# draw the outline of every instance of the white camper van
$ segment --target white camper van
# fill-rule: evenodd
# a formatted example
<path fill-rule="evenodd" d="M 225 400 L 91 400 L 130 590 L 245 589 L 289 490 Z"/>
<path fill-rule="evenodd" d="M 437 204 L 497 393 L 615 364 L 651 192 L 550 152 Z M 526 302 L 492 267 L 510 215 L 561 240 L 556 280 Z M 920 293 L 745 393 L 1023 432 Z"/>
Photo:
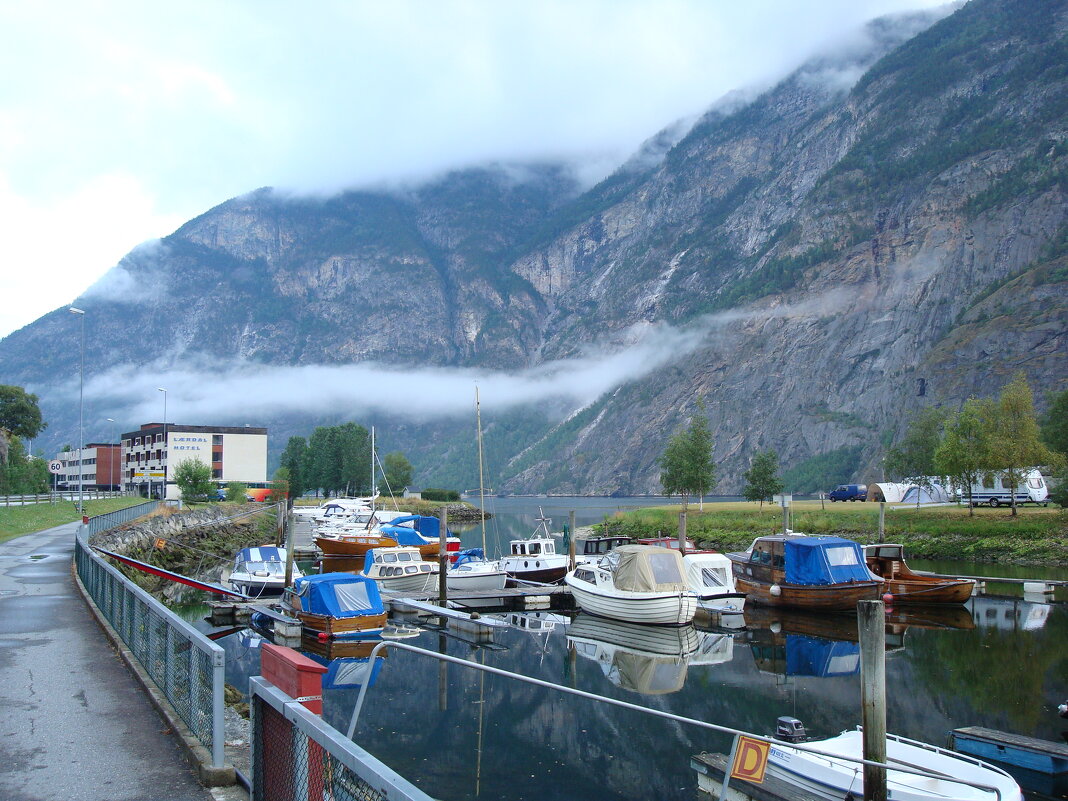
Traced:
<path fill-rule="evenodd" d="M 974 505 L 986 504 L 992 507 L 1012 504 L 1012 491 L 1004 474 L 999 472 L 972 485 L 971 500 Z M 1032 503 L 1048 505 L 1048 489 L 1042 474 L 1035 468 L 1027 472 L 1020 485 L 1016 487 L 1016 504 Z M 967 494 L 963 492 L 961 501 L 968 502 Z"/>

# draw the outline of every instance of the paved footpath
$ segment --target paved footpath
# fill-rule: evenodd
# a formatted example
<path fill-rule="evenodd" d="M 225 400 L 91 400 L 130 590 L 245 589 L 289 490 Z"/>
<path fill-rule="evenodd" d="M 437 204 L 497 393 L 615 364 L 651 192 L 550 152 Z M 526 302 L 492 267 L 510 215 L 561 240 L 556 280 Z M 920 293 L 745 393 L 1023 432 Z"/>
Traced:
<path fill-rule="evenodd" d="M 141 688 L 113 650 L 75 586 L 71 575 L 74 538 L 80 524 L 73 523 L 0 543 L 0 799 L 7 801 L 138 801 L 148 799 L 211 801 L 220 796 L 201 786 L 178 743 Z"/>

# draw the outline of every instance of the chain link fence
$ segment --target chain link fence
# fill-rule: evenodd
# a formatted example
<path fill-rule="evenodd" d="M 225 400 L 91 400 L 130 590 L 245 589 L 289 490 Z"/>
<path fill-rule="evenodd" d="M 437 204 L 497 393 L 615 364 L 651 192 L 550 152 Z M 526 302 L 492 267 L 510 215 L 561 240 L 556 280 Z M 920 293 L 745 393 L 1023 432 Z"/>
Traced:
<path fill-rule="evenodd" d="M 430 797 L 313 713 L 260 677 L 250 677 L 250 696 L 252 755 L 252 801 L 293 801 L 297 799 L 315 801 L 432 801 Z"/>
<path fill-rule="evenodd" d="M 195 737 L 212 754 L 212 767 L 222 767 L 224 756 L 224 686 L 225 654 L 224 650 L 130 581 L 91 550 L 86 539 L 89 535 L 146 514 L 154 509 L 158 503 L 152 502 L 91 519 L 76 538 L 75 561 L 79 578 L 101 612 Z"/>

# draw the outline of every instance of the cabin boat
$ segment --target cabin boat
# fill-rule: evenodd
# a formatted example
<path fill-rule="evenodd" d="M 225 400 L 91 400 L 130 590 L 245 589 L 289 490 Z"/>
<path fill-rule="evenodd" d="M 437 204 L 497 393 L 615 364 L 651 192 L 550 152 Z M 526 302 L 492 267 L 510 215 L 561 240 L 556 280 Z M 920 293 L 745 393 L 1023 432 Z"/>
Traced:
<path fill-rule="evenodd" d="M 731 622 L 743 623 L 742 617 L 746 595 L 736 589 L 730 560 L 721 553 L 710 551 L 687 553 L 683 557 L 689 588 L 697 594 L 698 606 L 702 610 L 719 615 L 723 618 L 730 616 L 737 620 Z"/>
<path fill-rule="evenodd" d="M 577 654 L 598 664 L 607 679 L 623 689 L 646 695 L 666 694 L 678 691 L 684 686 L 690 657 L 698 651 L 699 637 L 693 626 L 648 626 L 578 614 L 567 630 L 567 643 Z"/>
<path fill-rule="evenodd" d="M 482 548 L 465 549 L 457 553 L 455 563 L 448 567 L 446 575 L 447 586 L 451 590 L 465 591 L 472 590 L 499 590 L 504 589 L 508 577 L 499 561 L 486 559 Z"/>
<path fill-rule="evenodd" d="M 726 554 L 732 563 L 734 579 L 737 589 L 745 593 L 750 602 L 767 606 L 800 608 L 814 610 L 851 610 L 862 600 L 875 600 L 880 597 L 882 584 L 867 570 L 861 546 L 853 541 L 831 536 L 774 535 L 757 538 L 749 551 Z"/>
<path fill-rule="evenodd" d="M 386 548 L 374 548 L 366 552 L 362 575 L 376 582 L 381 590 L 393 592 L 419 594 L 436 593 L 438 589 L 439 566 L 437 562 L 424 561 L 418 549 L 414 547 L 388 547 Z"/>
<path fill-rule="evenodd" d="M 541 513 L 538 519 L 538 528 L 526 539 L 510 540 L 510 553 L 501 559 L 501 565 L 510 578 L 520 582 L 528 582 L 545 584 L 558 582 L 563 579 L 569 568 L 569 556 L 557 553 L 554 537 L 549 531 L 548 524 L 552 521 Z"/>
<path fill-rule="evenodd" d="M 892 604 L 965 604 L 973 593 L 976 582 L 968 579 L 947 578 L 916 573 L 909 568 L 903 557 L 903 544 L 875 544 L 864 547 L 867 568 L 883 582 L 883 593 L 892 594 Z"/>
<path fill-rule="evenodd" d="M 1023 795 L 1019 785 L 1008 773 L 988 763 L 922 742 L 887 733 L 886 737 L 887 775 L 887 796 L 895 801 L 930 801 L 935 798 L 947 801 L 1022 801 Z M 828 801 L 864 797 L 862 765 L 843 757 L 858 759 L 863 757 L 863 733 L 859 727 L 824 740 L 803 742 L 803 728 L 795 718 L 780 718 L 775 737 L 781 740 L 770 747 L 766 773 Z M 928 772 L 924 776 L 893 769 L 895 763 L 907 768 Z M 829 755 L 805 751 L 806 747 L 814 748 Z M 973 785 L 983 785 L 996 789 L 983 789 Z"/>
<path fill-rule="evenodd" d="M 387 616 L 376 583 L 364 577 L 349 573 L 327 573 L 300 578 L 282 594 L 281 607 L 283 612 L 301 621 L 304 633 L 327 639 L 370 636 L 380 634 L 386 623 Z"/>
<path fill-rule="evenodd" d="M 565 575 L 565 582 L 571 590 L 577 604 L 582 610 L 594 615 L 632 623 L 659 625 L 687 625 L 693 620 L 697 607 L 697 595 L 688 588 L 681 555 L 676 551 L 651 546 L 627 545 L 619 547 L 595 564 L 580 565 Z"/>
<path fill-rule="evenodd" d="M 641 538 L 637 539 L 637 544 L 648 545 L 673 549 L 680 550 L 680 544 L 677 537 L 656 537 L 654 538 Z M 684 553 L 689 553 L 697 551 L 696 545 L 693 540 L 686 538 Z"/>
<path fill-rule="evenodd" d="M 597 537 L 575 538 L 575 564 L 595 562 L 618 546 L 636 543 L 633 538 L 624 536 L 601 536 Z"/>
<path fill-rule="evenodd" d="M 287 554 L 285 549 L 272 546 L 242 548 L 236 555 L 234 565 L 228 580 L 231 586 L 250 597 L 279 596 L 285 588 L 286 584 L 285 578 Z M 292 579 L 302 578 L 304 574 L 295 564 L 292 569 Z"/>
<path fill-rule="evenodd" d="M 431 516 L 409 515 L 394 518 L 375 527 L 352 531 L 339 531 L 334 534 L 316 536 L 315 543 L 326 556 L 360 557 L 373 548 L 386 548 L 402 546 L 418 548 L 423 558 L 437 557 L 440 549 L 440 520 Z M 460 549 L 460 538 L 450 535 L 446 539 L 446 552 L 455 553 Z"/>

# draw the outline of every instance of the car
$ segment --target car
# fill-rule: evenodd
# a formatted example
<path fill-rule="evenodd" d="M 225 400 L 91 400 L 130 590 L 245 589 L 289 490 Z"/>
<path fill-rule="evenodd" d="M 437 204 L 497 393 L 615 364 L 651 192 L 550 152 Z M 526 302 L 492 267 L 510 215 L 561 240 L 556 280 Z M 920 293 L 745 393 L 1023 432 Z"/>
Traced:
<path fill-rule="evenodd" d="M 828 494 L 828 498 L 832 501 L 866 501 L 867 490 L 866 485 L 860 484 L 843 484 L 838 486 Z"/>

